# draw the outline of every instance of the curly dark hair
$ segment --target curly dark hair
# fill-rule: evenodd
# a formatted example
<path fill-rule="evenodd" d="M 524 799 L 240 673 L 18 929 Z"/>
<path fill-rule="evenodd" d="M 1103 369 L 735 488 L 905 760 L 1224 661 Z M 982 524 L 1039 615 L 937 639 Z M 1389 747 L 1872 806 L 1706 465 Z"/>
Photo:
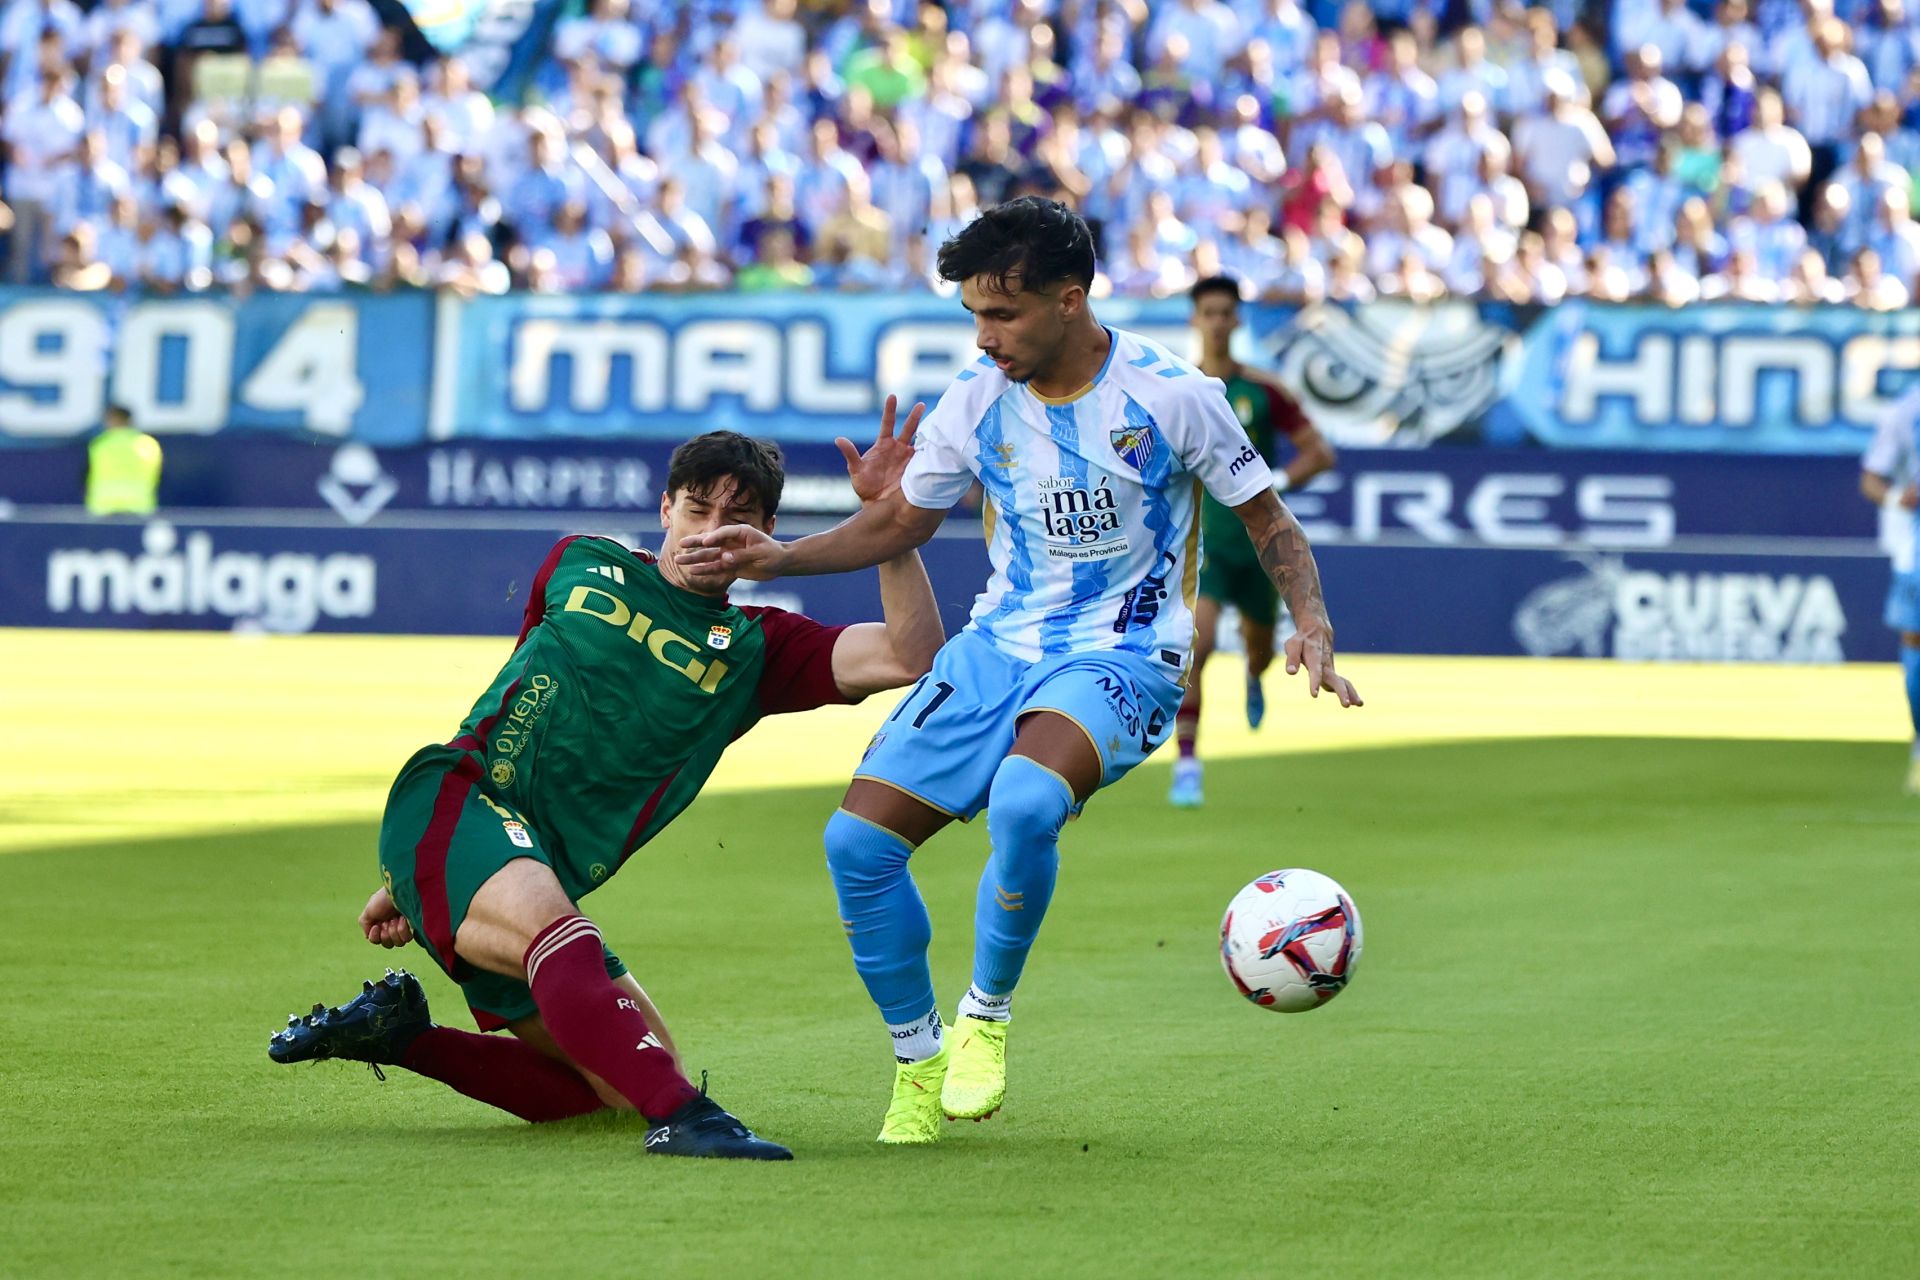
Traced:
<path fill-rule="evenodd" d="M 1096 260 L 1093 236 L 1085 219 L 1060 201 L 1027 195 L 989 208 L 941 246 L 936 263 L 942 280 L 958 283 L 981 275 L 997 292 L 1040 291 L 1066 280 L 1091 288 Z"/>
<path fill-rule="evenodd" d="M 698 435 L 679 446 L 671 456 L 666 487 L 670 498 L 685 490 L 698 495 L 710 495 L 727 480 L 734 481 L 739 495 L 757 498 L 764 516 L 771 517 L 776 513 L 784 486 L 784 465 L 782 451 L 772 441 L 756 439 L 736 432 L 721 430 Z"/>

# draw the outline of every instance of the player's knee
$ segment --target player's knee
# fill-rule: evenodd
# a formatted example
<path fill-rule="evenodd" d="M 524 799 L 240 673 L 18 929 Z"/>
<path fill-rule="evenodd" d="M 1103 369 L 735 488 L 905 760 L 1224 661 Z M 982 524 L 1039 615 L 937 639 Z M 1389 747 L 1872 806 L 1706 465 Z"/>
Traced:
<path fill-rule="evenodd" d="M 460 958 L 487 972 L 517 975 L 527 948 L 553 922 L 579 913 L 576 905 L 569 899 L 550 866 L 531 858 L 515 858 L 489 877 L 474 894 L 455 936 L 455 949 Z"/>
<path fill-rule="evenodd" d="M 1901 632 L 1900 639 L 1902 646 L 1909 649 L 1920 649 L 1920 632 Z"/>
<path fill-rule="evenodd" d="M 900 838 L 868 821 L 839 808 L 830 818 L 824 833 L 827 864 L 834 883 L 844 889 L 858 890 L 883 884 L 900 874 L 906 866 L 910 851 Z"/>
<path fill-rule="evenodd" d="M 997 852 L 1050 847 L 1072 811 L 1072 791 L 1057 773 L 1027 756 L 1009 756 L 996 771 L 989 793 L 988 828 Z"/>

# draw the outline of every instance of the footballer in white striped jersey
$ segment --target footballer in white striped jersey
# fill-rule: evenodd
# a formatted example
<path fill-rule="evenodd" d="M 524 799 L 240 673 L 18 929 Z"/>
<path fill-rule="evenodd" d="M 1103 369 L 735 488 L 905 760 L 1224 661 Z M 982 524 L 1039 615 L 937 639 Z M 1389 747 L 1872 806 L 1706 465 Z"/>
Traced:
<path fill-rule="evenodd" d="M 687 574 L 759 578 L 847 571 L 879 563 L 923 544 L 977 478 L 986 494 L 992 576 L 965 627 L 882 726 L 824 834 L 828 860 L 857 969 L 886 1021 L 897 1064 L 894 1097 L 879 1134 L 884 1143 L 924 1143 L 938 1138 L 940 1117 L 985 1119 L 1004 1101 L 1011 997 L 1055 886 L 1060 828 L 1098 789 L 1121 778 L 1171 734 L 1192 650 L 1200 490 L 1236 511 L 1299 629 L 1286 643 L 1286 666 L 1349 707 L 1361 699 L 1334 667 L 1333 635 L 1311 551 L 1216 381 L 1157 344 L 1098 323 L 1089 304 L 1096 255 L 1087 223 L 1060 202 L 1025 197 L 988 209 L 940 249 L 939 269 L 974 316 L 982 359 L 960 372 L 922 426 L 917 406 L 899 437 L 861 455 L 843 440 L 864 506 L 837 528 L 785 544 L 744 526 L 683 540 L 680 561 Z M 973 977 L 951 1029 L 939 1017 L 926 956 L 931 924 L 907 866 L 913 849 L 948 823 L 987 810 L 992 852 L 977 891 Z"/>

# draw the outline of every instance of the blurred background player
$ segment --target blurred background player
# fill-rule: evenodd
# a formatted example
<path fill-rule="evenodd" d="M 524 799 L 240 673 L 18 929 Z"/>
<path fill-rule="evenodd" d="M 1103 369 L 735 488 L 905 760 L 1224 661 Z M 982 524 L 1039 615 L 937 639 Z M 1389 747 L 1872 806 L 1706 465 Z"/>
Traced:
<path fill-rule="evenodd" d="M 1881 542 L 1892 560 L 1893 577 L 1885 613 L 1885 623 L 1899 633 L 1901 664 L 1915 736 L 1905 784 L 1909 794 L 1920 795 L 1920 565 L 1916 565 L 1916 534 L 1920 532 L 1920 386 L 1913 387 L 1891 404 L 1879 420 L 1874 438 L 1862 459 L 1861 492 L 1881 510 Z"/>
<path fill-rule="evenodd" d="M 885 623 L 832 628 L 783 610 L 729 604 L 727 575 L 690 581 L 675 559 L 685 536 L 727 524 L 772 530 L 785 476 L 775 446 L 724 430 L 697 437 L 674 452 L 660 512 L 666 534 L 658 557 L 597 536 L 563 539 L 536 574 L 515 652 L 450 742 L 414 753 L 390 792 L 378 846 L 383 883 L 359 918 L 368 941 L 389 947 L 417 940 L 459 985 L 482 1030 L 511 1029 L 512 1039 L 432 1025 L 418 979 L 394 972 L 339 1008 L 319 1007 L 272 1038 L 269 1055 L 281 1063 L 337 1057 L 403 1067 L 530 1121 L 561 1119 L 615 1105 L 649 1118 L 649 1154 L 790 1160 L 788 1149 L 759 1138 L 688 1082 L 655 1008 L 577 905 L 692 802 L 728 745 L 764 716 L 847 702 L 911 682 L 926 670 L 943 637 L 937 607 L 917 552 L 890 557 L 879 572 Z M 895 487 L 911 450 L 893 435 L 895 403 L 888 399 L 880 438 L 864 457 L 842 440 L 856 494 L 871 496 Z"/>
<path fill-rule="evenodd" d="M 1246 663 L 1246 712 L 1249 725 L 1257 730 L 1266 714 L 1262 677 L 1272 661 L 1279 597 L 1239 517 L 1208 494 L 1201 498 L 1202 561 L 1195 615 L 1195 638 L 1191 672 L 1175 725 L 1179 756 L 1174 768 L 1169 800 L 1178 807 L 1198 807 L 1203 801 L 1202 764 L 1197 754 L 1203 670 L 1214 649 L 1222 605 L 1233 605 L 1239 613 Z M 1229 405 L 1266 465 L 1273 470 L 1276 491 L 1284 493 L 1333 468 L 1336 452 L 1306 417 L 1294 396 L 1270 374 L 1241 364 L 1230 351 L 1240 319 L 1241 286 L 1235 277 L 1219 275 L 1200 280 L 1191 290 L 1191 323 L 1201 337 L 1200 371 L 1222 381 Z M 1292 445 L 1293 455 L 1279 471 L 1278 443 L 1283 435 Z"/>
<path fill-rule="evenodd" d="M 942 1116 L 983 1120 L 1003 1105 L 1011 999 L 1055 888 L 1061 827 L 1100 789 L 1121 779 L 1165 740 L 1177 710 L 1193 632 L 1190 601 L 1180 591 L 1197 553 L 1195 490 L 1203 484 L 1247 525 L 1269 578 L 1284 585 L 1298 628 L 1288 643 L 1288 667 L 1350 707 L 1360 698 L 1335 671 L 1331 626 L 1306 536 L 1273 491 L 1270 474 L 1211 382 L 1184 361 L 1135 335 L 1099 324 L 1088 304 L 1096 257 L 1089 224 L 1062 202 L 1024 196 L 985 211 L 939 249 L 938 269 L 973 316 L 982 357 L 957 375 L 928 419 L 897 489 L 830 531 L 781 544 L 755 528 L 724 529 L 688 539 L 683 559 L 693 573 L 756 579 L 847 571 L 886 561 L 926 542 L 977 478 L 987 491 L 992 576 L 965 627 L 879 730 L 824 835 L 828 862 L 857 969 L 885 1021 L 898 1068 L 880 1142 L 911 1144 L 936 1141 Z M 985 811 L 992 849 L 976 895 L 974 971 L 947 1046 L 927 959 L 932 923 L 907 867 L 914 849 L 949 823 Z"/>

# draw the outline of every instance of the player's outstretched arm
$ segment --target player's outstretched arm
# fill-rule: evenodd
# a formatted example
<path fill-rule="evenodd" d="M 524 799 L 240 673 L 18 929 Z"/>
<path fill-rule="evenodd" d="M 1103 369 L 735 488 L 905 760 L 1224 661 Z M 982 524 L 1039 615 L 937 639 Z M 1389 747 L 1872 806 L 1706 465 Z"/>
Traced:
<path fill-rule="evenodd" d="M 1304 531 L 1276 494 L 1269 489 L 1233 508 L 1247 529 L 1265 572 L 1287 602 L 1297 629 L 1285 644 L 1287 673 L 1293 674 L 1305 666 L 1313 696 L 1323 689 L 1338 695 L 1342 707 L 1364 705 L 1353 685 L 1335 672 L 1333 629 L 1326 610 L 1318 571 Z"/>
<path fill-rule="evenodd" d="M 909 684 L 927 672 L 945 637 L 927 573 L 916 550 L 881 563 L 879 571 L 884 622 L 849 626 L 839 636 L 832 655 L 833 676 L 840 692 L 851 700 Z M 926 408 L 916 403 L 897 437 L 893 431 L 898 398 L 887 397 L 879 433 L 873 446 L 863 453 L 844 437 L 835 441 L 847 460 L 850 483 L 864 507 L 900 496 L 901 479 L 913 455 L 913 438 Z"/>
<path fill-rule="evenodd" d="M 840 633 L 832 654 L 833 677 L 839 690 L 851 700 L 912 683 L 928 671 L 945 638 L 939 612 L 925 568 L 916 551 L 883 563 L 879 569 L 884 622 L 852 625 Z"/>
<path fill-rule="evenodd" d="M 894 431 L 897 399 L 888 396 L 875 445 L 862 454 L 846 439 L 836 441 L 849 463 L 849 476 L 863 507 L 832 530 L 784 543 L 748 526 L 734 525 L 683 539 L 677 563 L 692 580 L 720 580 L 735 576 L 759 582 L 779 577 L 839 573 L 880 565 L 913 551 L 930 539 L 945 517 L 945 511 L 920 508 L 905 500 L 899 480 L 913 454 L 912 441 L 926 407 L 916 403 L 897 436 Z"/>
<path fill-rule="evenodd" d="M 729 526 L 683 539 L 678 562 L 692 581 L 737 577 L 761 582 L 785 576 L 808 576 L 847 572 L 879 565 L 913 551 L 930 539 L 946 513 L 917 508 L 898 495 L 869 505 L 833 529 L 784 543 L 748 526 Z"/>

